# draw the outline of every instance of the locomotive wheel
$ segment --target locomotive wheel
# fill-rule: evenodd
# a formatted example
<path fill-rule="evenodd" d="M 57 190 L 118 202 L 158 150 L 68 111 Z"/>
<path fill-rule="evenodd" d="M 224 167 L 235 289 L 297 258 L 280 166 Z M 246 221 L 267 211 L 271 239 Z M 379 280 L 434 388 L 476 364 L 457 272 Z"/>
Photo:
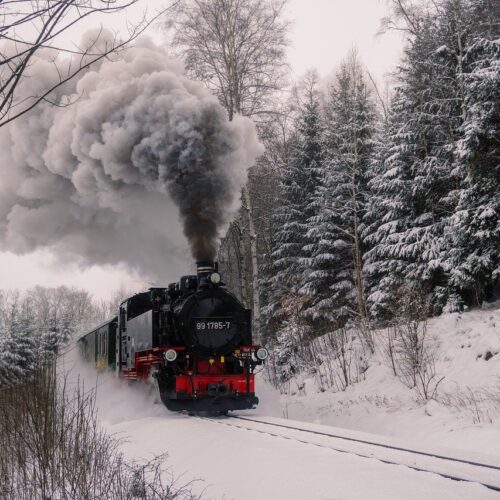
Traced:
<path fill-rule="evenodd" d="M 156 378 L 157 392 L 163 404 L 172 411 L 177 411 L 171 409 L 169 404 L 171 400 L 169 396 L 175 387 L 175 378 L 174 374 L 164 369 L 163 369 L 158 372 L 158 374 Z"/>

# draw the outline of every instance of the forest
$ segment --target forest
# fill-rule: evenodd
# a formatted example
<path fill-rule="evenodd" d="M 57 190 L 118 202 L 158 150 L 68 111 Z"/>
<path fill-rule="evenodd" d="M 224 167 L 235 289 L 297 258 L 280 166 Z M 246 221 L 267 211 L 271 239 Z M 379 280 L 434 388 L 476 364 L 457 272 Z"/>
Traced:
<path fill-rule="evenodd" d="M 295 82 L 285 59 L 292 27 L 286 17 L 286 0 L 195 0 L 172 3 L 166 16 L 154 20 L 165 35 L 170 52 L 184 61 L 188 76 L 204 82 L 228 112 L 229 119 L 238 114 L 253 118 L 266 151 L 250 170 L 248 183 L 241 192 L 242 207 L 223 238 L 217 255 L 223 275 L 245 305 L 253 310 L 253 327 L 256 338 L 273 349 L 277 365 L 286 366 L 292 351 L 322 335 L 352 327 L 368 332 L 401 316 L 402 296 L 415 298 L 421 315 L 428 317 L 475 307 L 497 300 L 500 292 L 500 10 L 499 0 L 389 1 L 389 16 L 381 20 L 379 36 L 396 29 L 404 39 L 404 50 L 398 67 L 381 82 L 374 79 L 353 47 L 330 78 L 320 78 L 314 68 Z M 97 311 L 86 293 L 63 288 L 51 291 L 39 288 L 23 295 L 3 292 L 0 342 L 18 344 L 26 350 L 35 330 L 43 346 L 58 344 L 57 335 L 66 340 L 82 323 L 101 322 L 113 306 Z M 3 101 L 4 114 L 25 101 L 16 102 L 15 81 Z M 119 51 L 122 45 L 112 45 L 103 56 Z"/>
<path fill-rule="evenodd" d="M 376 86 L 354 50 L 346 57 L 325 89 L 313 70 L 297 86 L 292 99 L 266 138 L 270 143 L 250 182 L 255 193 L 254 218 L 264 221 L 259 228 L 259 281 L 263 339 L 273 345 L 280 365 L 286 365 L 293 347 L 324 334 L 359 324 L 362 330 L 388 324 L 401 314 L 402 297 L 413 297 L 423 317 L 467 309 L 498 300 L 500 291 L 500 81 L 499 2 L 454 0 L 434 2 L 428 7 L 406 8 L 402 2 L 395 2 L 394 18 L 385 20 L 385 29 L 398 28 L 404 31 L 405 47 L 401 63 L 384 87 Z"/>
<path fill-rule="evenodd" d="M 343 394 L 349 386 L 366 381 L 369 367 L 387 370 L 379 385 L 398 384 L 411 393 L 411 401 L 424 406 L 430 401 L 471 413 L 474 423 L 492 423 L 500 408 L 500 392 L 484 386 L 486 363 L 497 355 L 494 316 L 475 330 L 467 325 L 462 342 L 451 328 L 446 334 L 451 348 L 429 340 L 447 321 L 427 327 L 431 317 L 497 307 L 500 299 L 500 0 L 387 0 L 388 16 L 380 20 L 380 36 L 395 30 L 404 42 L 399 65 L 381 81 L 371 74 L 354 46 L 326 78 L 313 68 L 297 78 L 286 60 L 293 26 L 287 17 L 288 0 L 172 0 L 151 17 L 143 16 L 123 39 L 100 30 L 87 33 L 89 48 L 67 49 L 58 37 L 95 14 L 116 15 L 139 0 L 112 1 L 0 1 L 0 41 L 7 40 L 0 53 L 0 131 L 0 148 L 18 133 L 23 147 L 2 157 L 5 179 L 0 179 L 0 249 L 20 254 L 69 242 L 69 256 L 89 265 L 124 264 L 138 272 L 163 260 L 164 240 L 148 224 L 159 207 L 169 206 L 163 197 L 141 204 L 122 195 L 137 179 L 137 173 L 120 179 L 129 159 L 115 162 L 115 178 L 104 169 L 95 177 L 105 189 L 89 199 L 70 189 L 98 185 L 80 173 L 71 177 L 68 157 L 56 139 L 55 152 L 36 156 L 41 140 L 29 137 L 30 129 L 49 133 L 51 115 L 68 111 L 55 133 L 68 132 L 72 109 L 83 95 L 64 93 L 82 74 L 91 84 L 99 64 L 119 65 L 130 44 L 149 51 L 153 42 L 138 38 L 152 25 L 165 41 L 154 50 L 156 61 L 172 56 L 182 61 L 187 78 L 203 83 L 221 104 L 224 120 L 252 119 L 264 151 L 248 172 L 248 180 L 241 190 L 241 207 L 220 240 L 217 259 L 226 284 L 251 311 L 254 341 L 269 348 L 270 356 L 264 376 L 283 395 L 303 397 L 308 375 L 318 393 Z M 120 289 L 108 300 L 97 300 L 87 291 L 66 286 L 55 288 L 39 286 L 26 290 L 0 290 L 0 498 L 46 498 L 55 491 L 59 498 L 196 498 L 189 483 L 163 482 L 165 455 L 143 462 L 127 462 L 119 450 L 120 442 L 100 429 L 94 390 L 58 372 L 59 360 L 74 351 L 77 336 L 115 315 L 119 301 L 136 291 Z M 452 370 L 446 362 L 461 359 L 455 366 L 470 366 L 469 358 L 460 358 L 465 344 L 472 345 L 476 335 L 485 337 L 480 351 L 468 354 L 482 365 L 481 389 L 472 390 L 468 382 L 453 392 L 438 392 L 441 383 Z M 113 240 L 115 221 L 134 220 L 130 212 L 117 214 L 122 206 L 146 215 L 136 238 Z M 30 70 L 40 52 L 44 78 L 30 80 Z M 76 233 L 57 235 L 72 216 L 80 225 Z M 30 237 L 17 239 L 9 223 L 25 224 Z M 50 224 L 27 216 L 46 206 Z M 104 199 L 106 210 L 83 217 L 83 212 Z M 70 215 L 61 200 L 69 193 L 68 200 L 82 202 Z M 151 179 L 140 179 L 144 199 L 153 191 Z M 369 383 L 365 402 L 382 407 Z M 20 32 L 31 23 L 38 28 L 31 42 Z M 25 173 L 29 181 L 14 194 L 11 189 Z M 143 178 L 151 174 L 151 157 L 145 158 Z M 147 254 L 143 241 L 159 244 Z M 96 164 L 93 147 L 86 166 Z M 16 195 L 27 203 L 18 211 Z M 84 130 L 91 120 L 83 113 Z M 120 160 L 125 147 L 114 150 Z"/>

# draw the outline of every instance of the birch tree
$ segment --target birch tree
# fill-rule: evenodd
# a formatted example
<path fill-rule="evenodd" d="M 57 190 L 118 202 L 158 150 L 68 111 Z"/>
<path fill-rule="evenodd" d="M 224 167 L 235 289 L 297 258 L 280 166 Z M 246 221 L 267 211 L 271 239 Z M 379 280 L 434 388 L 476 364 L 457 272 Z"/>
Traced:
<path fill-rule="evenodd" d="M 283 18 L 286 0 L 182 0 L 176 7 L 167 28 L 171 34 L 171 43 L 181 54 L 191 77 L 204 81 L 225 107 L 231 120 L 236 113 L 251 117 L 257 121 L 262 120 L 272 109 L 272 96 L 283 87 L 283 80 L 287 67 L 285 60 L 286 36 L 288 25 Z M 253 200 L 247 185 L 242 190 L 242 208 L 246 221 L 250 245 L 251 277 L 254 333 L 258 341 L 260 337 L 260 300 L 259 283 L 258 236 L 254 216 Z M 242 281 L 246 281 L 245 248 L 239 251 L 242 260 L 239 267 Z M 241 288 L 245 299 L 245 283 Z M 238 231 L 243 229 L 240 221 Z M 245 240 L 239 237 L 240 244 Z"/>

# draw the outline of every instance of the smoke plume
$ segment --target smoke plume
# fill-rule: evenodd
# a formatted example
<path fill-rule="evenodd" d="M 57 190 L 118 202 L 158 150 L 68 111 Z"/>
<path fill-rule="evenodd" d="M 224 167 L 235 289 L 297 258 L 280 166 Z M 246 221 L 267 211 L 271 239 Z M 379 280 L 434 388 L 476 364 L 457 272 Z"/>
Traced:
<path fill-rule="evenodd" d="M 188 81 L 179 62 L 168 59 L 165 52 L 146 38 L 113 60 L 105 60 L 57 90 L 51 99 L 59 105 L 43 104 L 0 130 L 0 248 L 19 253 L 29 252 L 42 247 L 51 249 L 64 256 L 82 256 L 86 262 L 96 264 L 124 262 L 156 276 L 163 265 L 185 259 L 186 239 L 195 260 L 210 260 L 215 257 L 219 238 L 225 231 L 240 203 L 240 190 L 247 178 L 247 170 L 261 150 L 252 121 L 240 116 L 229 122 L 225 111 L 201 83 Z M 28 97 L 37 94 L 59 78 L 49 55 L 41 53 L 30 69 L 30 77 L 24 80 L 21 92 Z M 87 37 L 91 42 L 94 38 L 91 32 Z"/>

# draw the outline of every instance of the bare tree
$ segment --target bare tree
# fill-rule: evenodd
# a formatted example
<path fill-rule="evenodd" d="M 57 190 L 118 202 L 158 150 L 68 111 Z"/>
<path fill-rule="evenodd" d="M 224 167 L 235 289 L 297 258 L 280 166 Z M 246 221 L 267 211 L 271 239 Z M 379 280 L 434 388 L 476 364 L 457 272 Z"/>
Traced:
<path fill-rule="evenodd" d="M 204 81 L 225 107 L 231 121 L 236 113 L 262 120 L 272 110 L 271 97 L 282 88 L 287 66 L 285 61 L 286 35 L 289 24 L 282 19 L 287 0 L 181 0 L 176 7 L 175 14 L 167 26 L 172 34 L 172 43 L 180 52 L 192 77 Z M 258 258 L 258 236 L 255 223 L 253 201 L 247 185 L 242 192 L 243 211 L 246 215 L 252 275 L 252 297 L 254 330 L 256 338 L 260 340 L 260 304 Z M 241 257 L 245 258 L 244 249 L 240 249 Z M 247 280 L 243 272 L 242 280 Z M 246 265 L 239 266 L 244 270 Z"/>
<path fill-rule="evenodd" d="M 436 370 L 435 343 L 429 339 L 428 330 L 428 315 L 430 307 L 428 294 L 422 283 L 406 283 L 398 289 L 398 299 L 393 308 L 393 323 L 394 333 L 392 346 L 391 363 L 397 363 L 391 367 L 396 375 L 396 367 L 405 384 L 410 388 L 415 389 L 421 402 L 435 398 L 439 386 L 445 377 L 439 375 Z"/>
<path fill-rule="evenodd" d="M 121 38 L 115 34 L 111 40 L 104 29 L 97 30 L 94 37 L 83 46 L 75 44 L 69 47 L 62 40 L 63 35 L 74 27 L 100 15 L 112 15 L 120 12 L 137 3 L 140 0 L 5 0 L 0 3 L 0 41 L 5 42 L 0 45 L 0 127 L 14 120 L 30 110 L 42 101 L 51 102 L 57 89 L 65 84 L 78 74 L 97 62 L 119 52 L 140 35 L 151 23 L 172 6 L 167 7 L 150 16 L 145 12 L 137 23 L 130 25 L 127 36 Z M 38 92 L 27 96 L 19 92 L 21 83 L 32 76 L 30 70 L 38 55 L 43 54 L 48 64 L 54 66 L 56 78 L 48 81 Z M 71 62 L 61 62 L 60 57 L 61 53 L 71 57 Z"/>
<path fill-rule="evenodd" d="M 174 15 L 168 25 L 172 33 L 172 42 L 180 51 L 185 60 L 187 69 L 194 78 L 204 81 L 225 107 L 231 120 L 236 112 L 248 116 L 254 116 L 268 111 L 269 99 L 274 91 L 282 89 L 284 73 L 288 69 L 285 61 L 286 33 L 289 25 L 282 20 L 286 0 L 181 0 L 174 9 Z"/>
<path fill-rule="evenodd" d="M 9 388 L 0 387 L 0 498 L 5 499 L 100 499 L 105 500 L 158 499 L 167 500 L 180 499 L 189 500 L 201 498 L 192 491 L 194 481 L 184 484 L 172 474 L 166 463 L 166 455 L 157 456 L 148 461 L 127 461 L 120 450 L 121 441 L 105 432 L 98 420 L 96 404 L 96 389 L 87 390 L 79 380 L 75 381 L 54 364 L 39 366 L 33 377 L 28 378 Z"/>
<path fill-rule="evenodd" d="M 386 17 L 382 18 L 380 32 L 384 32 L 392 30 L 399 31 L 404 31 L 413 35 L 419 30 L 419 13 L 431 4 L 432 0 L 421 1 L 417 2 L 413 0 L 387 0 L 388 5 L 391 10 L 391 15 Z"/>

